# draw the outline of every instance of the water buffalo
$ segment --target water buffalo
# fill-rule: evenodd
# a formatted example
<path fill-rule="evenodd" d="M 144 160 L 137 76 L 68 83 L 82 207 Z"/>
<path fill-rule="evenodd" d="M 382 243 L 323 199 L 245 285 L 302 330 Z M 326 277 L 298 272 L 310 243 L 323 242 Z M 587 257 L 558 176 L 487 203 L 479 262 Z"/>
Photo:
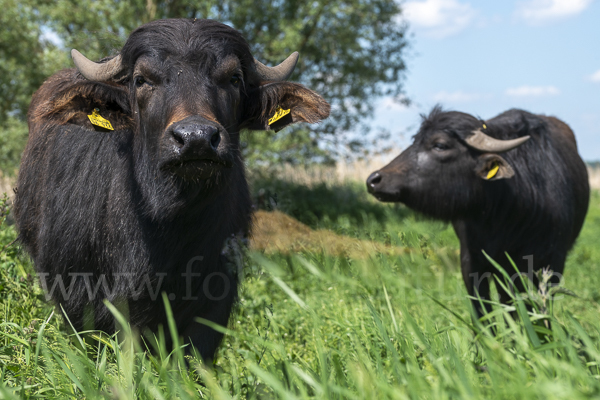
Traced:
<path fill-rule="evenodd" d="M 113 333 L 114 319 L 103 303 L 104 298 L 128 311 L 132 326 L 155 332 L 167 323 L 160 293 L 167 293 L 179 333 L 206 359 L 211 359 L 223 335 L 195 321 L 196 316 L 226 325 L 239 286 L 235 271 L 223 253 L 226 241 L 233 236 L 248 234 L 251 224 L 251 203 L 240 148 L 240 130 L 280 129 L 293 122 L 317 122 L 328 116 L 330 107 L 322 97 L 298 83 L 285 82 L 294 69 L 298 56 L 296 52 L 277 67 L 267 67 L 252 57 L 248 43 L 237 30 L 215 21 L 196 19 L 170 19 L 151 22 L 133 31 L 118 55 L 94 63 L 74 49 L 72 55 L 76 68 L 63 70 L 50 77 L 33 96 L 28 116 L 30 136 L 22 161 L 14 210 L 21 242 L 33 260 L 48 298 L 61 306 L 76 329 L 93 328 Z"/>
<path fill-rule="evenodd" d="M 562 274 L 567 253 L 580 232 L 588 208 L 589 190 L 586 166 L 578 154 L 575 138 L 570 128 L 559 119 L 514 109 L 505 112 L 487 121 L 480 120 L 468 114 L 459 112 L 445 112 L 436 106 L 429 115 L 425 117 L 412 145 L 382 169 L 371 174 L 367 180 L 368 191 L 380 201 L 401 202 L 413 209 L 431 217 L 451 222 L 460 241 L 462 275 L 469 294 L 489 300 L 489 279 L 496 270 L 483 255 L 482 250 L 492 257 L 511 275 L 514 270 L 506 256 L 506 251 L 520 270 L 532 278 L 533 272 L 549 266 L 556 274 Z M 505 303 L 510 297 L 499 288 L 500 300 Z M 475 299 L 474 305 L 480 316 L 484 311 Z"/>

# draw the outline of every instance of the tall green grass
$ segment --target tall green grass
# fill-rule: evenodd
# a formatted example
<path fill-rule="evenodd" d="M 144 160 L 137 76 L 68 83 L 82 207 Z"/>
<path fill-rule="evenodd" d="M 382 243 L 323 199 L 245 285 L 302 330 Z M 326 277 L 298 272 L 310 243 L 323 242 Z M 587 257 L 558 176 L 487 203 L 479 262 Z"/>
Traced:
<path fill-rule="evenodd" d="M 414 399 L 492 398 L 497 399 L 574 399 L 600 397 L 600 334 L 598 278 L 600 218 L 599 193 L 593 193 L 591 210 L 578 243 L 568 258 L 564 285 L 579 297 L 558 294 L 552 309 L 528 312 L 521 297 L 510 308 L 495 304 L 486 324 L 473 322 L 459 269 L 458 243 L 449 226 L 423 219 L 400 207 L 380 204 L 363 197 L 359 186 L 344 186 L 350 195 L 343 206 L 333 208 L 330 202 L 339 189 L 323 187 L 308 194 L 317 219 L 310 225 L 322 223 L 333 230 L 409 248 L 405 255 L 370 254 L 365 260 L 329 255 L 326 248 L 319 252 L 267 256 L 249 251 L 239 302 L 228 327 L 214 327 L 226 333 L 213 366 L 204 366 L 196 357 L 185 360 L 182 346 L 170 350 L 158 336 L 158 348 L 152 354 L 145 352 L 142 340 L 129 332 L 125 321 L 122 335 L 115 337 L 70 334 L 66 320 L 44 302 L 42 294 L 31 278 L 32 266 L 17 246 L 10 246 L 0 257 L 0 398 L 68 398 L 169 399 L 173 398 L 258 399 Z M 304 188 L 279 194 L 281 208 L 296 216 L 304 211 L 293 201 Z M 15 237 L 14 227 L 3 225 L 0 229 L 0 250 Z"/>

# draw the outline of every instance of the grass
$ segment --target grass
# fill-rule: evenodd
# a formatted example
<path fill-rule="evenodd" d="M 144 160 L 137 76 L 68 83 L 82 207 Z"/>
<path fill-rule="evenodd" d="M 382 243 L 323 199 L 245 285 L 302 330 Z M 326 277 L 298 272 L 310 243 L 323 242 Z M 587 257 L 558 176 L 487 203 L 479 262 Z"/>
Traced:
<path fill-rule="evenodd" d="M 193 357 L 184 363 L 182 349 L 159 348 L 155 355 L 144 354 L 138 338 L 125 332 L 120 338 L 95 336 L 86 340 L 66 332 L 68 324 L 46 301 L 32 277 L 32 264 L 16 245 L 7 248 L 0 256 L 0 398 L 68 398 L 169 399 L 173 398 L 256 399 L 414 399 L 580 399 L 600 396 L 600 281 L 597 269 L 600 262 L 600 193 L 594 192 L 585 227 L 567 262 L 564 285 L 579 297 L 559 294 L 549 315 L 527 314 L 519 299 L 511 309 L 496 305 L 489 317 L 497 332 L 492 336 L 489 328 L 472 321 L 459 267 L 458 242 L 449 225 L 423 219 L 403 207 L 377 203 L 365 195 L 362 184 L 331 182 L 306 186 L 284 180 L 255 178 L 253 188 L 265 208 L 274 208 L 298 220 L 300 232 L 322 232 L 328 228 L 337 240 L 375 241 L 373 249 L 357 256 L 350 251 L 332 251 L 326 239 L 289 251 L 248 251 L 240 300 L 228 327 L 220 327 L 226 334 L 214 365 L 208 369 Z M 0 225 L 0 250 L 16 237 L 13 226 Z M 281 236 L 286 228 L 279 226 L 273 236 Z M 388 247 L 408 249 L 400 252 L 386 251 Z M 552 321 L 548 330 L 543 320 Z"/>

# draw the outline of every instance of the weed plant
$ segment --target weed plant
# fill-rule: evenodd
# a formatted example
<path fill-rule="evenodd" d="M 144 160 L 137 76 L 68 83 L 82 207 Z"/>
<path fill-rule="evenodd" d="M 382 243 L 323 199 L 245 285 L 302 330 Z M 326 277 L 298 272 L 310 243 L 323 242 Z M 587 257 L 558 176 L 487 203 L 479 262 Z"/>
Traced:
<path fill-rule="evenodd" d="M 299 219 L 307 200 L 316 218 L 311 225 L 322 223 L 332 229 L 408 248 L 407 252 L 394 255 L 375 253 L 357 260 L 345 255 L 332 256 L 326 249 L 295 254 L 264 254 L 248 251 L 239 301 L 228 327 L 216 327 L 226 334 L 213 365 L 206 366 L 195 357 L 186 357 L 182 344 L 168 349 L 160 333 L 153 352 L 145 351 L 148 340 L 135 334 L 116 310 L 112 310 L 122 326 L 120 334 L 111 337 L 95 332 L 71 334 L 68 321 L 46 302 L 33 277 L 33 266 L 16 244 L 4 248 L 17 237 L 13 226 L 0 226 L 0 339 L 0 398 L 97 399 L 448 399 L 579 399 L 600 397 L 599 282 L 600 194 L 593 193 L 589 215 L 579 240 L 568 259 L 562 286 L 576 294 L 542 285 L 514 298 L 513 304 L 504 307 L 492 301 L 492 312 L 481 321 L 475 321 L 469 311 L 470 302 L 460 276 L 458 242 L 449 226 L 424 219 L 399 206 L 390 206 L 370 201 L 356 185 L 343 188 L 351 194 L 343 205 L 335 196 L 337 188 L 295 189 L 293 197 L 280 193 L 279 198 Z M 313 198 L 297 200 L 301 192 Z M 549 296 L 550 291 L 556 292 L 553 301 Z"/>

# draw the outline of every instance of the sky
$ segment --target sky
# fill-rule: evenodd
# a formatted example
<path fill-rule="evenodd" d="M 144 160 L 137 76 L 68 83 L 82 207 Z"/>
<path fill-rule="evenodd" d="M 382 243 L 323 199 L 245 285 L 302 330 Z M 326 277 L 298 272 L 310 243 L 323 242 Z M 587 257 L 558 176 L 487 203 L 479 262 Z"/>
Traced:
<path fill-rule="evenodd" d="M 374 125 L 391 131 L 395 148 L 405 148 L 418 129 L 421 119 L 419 114 L 427 113 L 438 103 L 446 109 L 466 112 L 483 119 L 489 119 L 511 108 L 519 108 L 535 113 L 557 116 L 574 130 L 581 156 L 587 161 L 600 160 L 600 0 L 419 0 L 401 2 L 405 19 L 409 24 L 410 46 L 406 60 L 408 69 L 405 84 L 405 93 L 412 103 L 409 107 L 396 103 L 392 98 L 383 98 L 375 109 Z"/>

